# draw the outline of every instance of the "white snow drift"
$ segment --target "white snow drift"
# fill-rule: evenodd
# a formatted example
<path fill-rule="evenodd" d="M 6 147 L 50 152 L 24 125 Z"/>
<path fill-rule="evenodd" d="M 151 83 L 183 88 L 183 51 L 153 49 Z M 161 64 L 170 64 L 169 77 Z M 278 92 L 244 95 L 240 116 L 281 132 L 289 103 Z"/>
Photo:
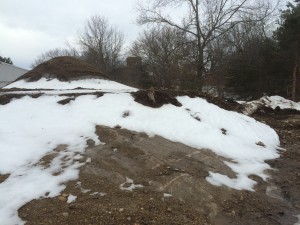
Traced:
<path fill-rule="evenodd" d="M 295 102 L 284 98 L 280 96 L 267 96 L 260 98 L 260 99 L 248 102 L 239 102 L 244 105 L 245 105 L 245 109 L 244 113 L 248 115 L 250 115 L 258 109 L 259 107 L 264 106 L 274 109 L 278 107 L 281 109 L 291 109 L 300 110 L 300 102 Z"/>
<path fill-rule="evenodd" d="M 170 104 L 157 108 L 150 108 L 137 103 L 129 93 L 107 93 L 98 98 L 93 95 L 86 95 L 78 97 L 65 106 L 57 103 L 67 97 L 59 96 L 42 96 L 38 98 L 24 97 L 13 101 L 6 105 L 0 106 L 0 136 L 0 174 L 11 174 L 0 186 L 0 224 L 23 224 L 17 214 L 17 210 L 23 205 L 33 199 L 57 196 L 65 188 L 64 183 L 78 177 L 78 168 L 82 165 L 76 161 L 86 148 L 86 139 L 93 139 L 97 144 L 101 144 L 95 133 L 95 125 L 102 125 L 113 127 L 117 125 L 130 130 L 147 133 L 149 135 L 159 135 L 172 141 L 179 142 L 198 149 L 209 149 L 229 160 L 225 162 L 236 174 L 236 178 L 230 178 L 220 172 L 216 173 L 210 172 L 207 181 L 214 185 L 224 185 L 239 190 L 245 189 L 252 191 L 256 182 L 250 179 L 249 175 L 254 174 L 264 179 L 268 176 L 263 172 L 271 167 L 263 161 L 279 157 L 276 149 L 279 144 L 279 139 L 275 131 L 268 126 L 244 115 L 222 109 L 200 98 L 178 97 L 177 99 L 183 106 L 177 107 Z M 57 151 L 55 157 L 48 166 L 39 162 L 46 154 L 53 154 L 55 148 L 60 145 L 67 145 L 64 151 Z M 129 112 L 129 116 L 123 117 L 123 112 Z M 263 142 L 265 147 L 257 145 L 258 142 Z"/>
<path fill-rule="evenodd" d="M 14 88 L 27 89 L 46 89 L 67 90 L 79 88 L 87 89 L 106 90 L 117 90 L 136 91 L 136 89 L 116 82 L 110 80 L 98 79 L 90 79 L 74 80 L 67 82 L 60 81 L 57 79 L 51 79 L 41 78 L 41 79 L 35 82 L 28 82 L 24 80 L 20 80 L 12 83 L 4 87 L 4 89 Z"/>

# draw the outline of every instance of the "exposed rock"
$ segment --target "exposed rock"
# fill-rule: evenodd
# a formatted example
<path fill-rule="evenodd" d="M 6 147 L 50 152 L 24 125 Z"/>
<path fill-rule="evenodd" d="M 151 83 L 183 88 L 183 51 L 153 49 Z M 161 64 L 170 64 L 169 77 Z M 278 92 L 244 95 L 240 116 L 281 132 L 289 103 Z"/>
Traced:
<path fill-rule="evenodd" d="M 59 196 L 58 199 L 59 200 L 65 202 L 67 201 L 67 197 L 63 196 Z"/>

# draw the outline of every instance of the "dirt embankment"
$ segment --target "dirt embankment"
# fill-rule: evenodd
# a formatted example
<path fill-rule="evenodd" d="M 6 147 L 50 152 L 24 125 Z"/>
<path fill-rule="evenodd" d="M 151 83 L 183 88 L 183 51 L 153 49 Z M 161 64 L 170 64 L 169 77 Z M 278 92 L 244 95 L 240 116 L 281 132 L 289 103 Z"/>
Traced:
<path fill-rule="evenodd" d="M 267 162 L 276 170 L 270 171 L 272 176 L 272 181 L 275 187 L 275 194 L 280 197 L 291 205 L 300 216 L 300 148 L 300 114 L 292 114 L 288 114 L 271 116 L 267 115 L 256 115 L 255 118 L 266 123 L 276 130 L 279 136 L 281 141 L 281 145 L 285 150 L 278 159 Z"/>
<path fill-rule="evenodd" d="M 300 199 L 299 192 L 299 185 L 296 172 L 299 168 L 299 130 L 296 126 L 292 125 L 294 134 L 285 139 L 287 151 L 282 158 L 269 162 L 274 167 L 281 170 L 272 171 L 273 178 L 266 183 L 254 176 L 258 183 L 255 192 L 243 191 L 238 191 L 225 187 L 217 187 L 210 184 L 205 179 L 209 171 L 221 172 L 231 177 L 236 175 L 223 163 L 224 159 L 208 150 L 197 150 L 181 144 L 172 142 L 160 137 L 149 137 L 145 134 L 128 131 L 123 129 L 98 126 L 96 131 L 101 141 L 106 144 L 95 146 L 92 140 L 88 141 L 89 146 L 83 158 L 78 160 L 85 161 L 90 158 L 87 164 L 81 168 L 79 180 L 67 183 L 65 193 L 77 196 L 76 201 L 69 204 L 60 198 L 34 200 L 20 209 L 19 214 L 23 220 L 28 221 L 27 225 L 40 224 L 101 224 L 105 225 L 120 224 L 145 225 L 149 224 L 228 224 L 255 225 L 268 224 L 272 225 L 281 224 L 293 224 L 298 220 L 293 215 L 300 211 L 298 204 Z M 276 125 L 279 132 L 290 132 L 290 126 L 281 126 L 281 122 L 268 117 L 265 122 Z M 132 191 L 128 191 L 135 187 Z"/>
<path fill-rule="evenodd" d="M 26 73 L 17 80 L 25 79 L 29 82 L 33 82 L 38 80 L 42 78 L 42 77 L 47 78 L 55 78 L 61 81 L 68 81 L 74 79 L 94 78 L 105 79 L 109 79 L 109 77 L 105 74 L 95 67 L 79 59 L 72 57 L 65 56 L 63 57 L 57 57 L 43 63 L 39 65 L 32 70 Z"/>
<path fill-rule="evenodd" d="M 223 163 L 224 159 L 206 149 L 198 150 L 179 143 L 175 143 L 160 137 L 149 137 L 145 134 L 128 131 L 120 127 L 112 128 L 97 126 L 96 132 L 100 140 L 106 144 L 97 146 L 90 140 L 85 154 L 79 161 L 88 161 L 86 165 L 81 168 L 79 180 L 66 183 L 65 195 L 54 198 L 35 200 L 27 204 L 19 210 L 19 216 L 29 225 L 44 224 L 101 224 L 105 225 L 116 224 L 149 225 L 154 224 L 207 224 L 257 225 L 266 224 L 275 225 L 279 224 L 292 225 L 297 221 L 295 215 L 300 214 L 300 164 L 300 116 L 288 113 L 277 114 L 272 111 L 271 113 L 261 112 L 254 115 L 257 120 L 268 124 L 276 130 L 280 137 L 282 145 L 287 150 L 282 153 L 281 158 L 267 162 L 276 170 L 269 171 L 273 178 L 266 182 L 257 177 L 251 177 L 258 182 L 255 192 L 238 191 L 225 187 L 216 187 L 205 181 L 209 171 L 219 172 L 234 178 L 236 174 Z M 137 102 L 153 107 L 158 107 L 170 103 L 176 106 L 181 106 L 175 96 L 186 95 L 193 97 L 205 97 L 202 94 L 170 91 L 147 90 L 135 92 L 133 96 Z M 234 103 L 226 102 L 206 95 L 207 101 L 215 104 L 225 109 L 239 111 L 239 106 Z M 67 104 L 75 99 L 77 95 L 71 94 L 59 104 Z M 76 201 L 69 204 L 65 202 L 67 195 L 77 196 Z M 9 96 L 1 95 L 3 104 L 15 96 Z M 4 181 L 8 175 L 0 176 L 0 182 Z M 45 159 L 50 163 L 53 158 Z M 101 97 L 103 93 L 96 93 Z"/>
<path fill-rule="evenodd" d="M 228 110 L 240 112 L 242 111 L 242 106 L 237 103 L 233 101 L 232 102 L 224 101 L 218 98 L 213 97 L 207 94 L 198 92 L 179 91 L 169 90 L 139 90 L 139 91 L 131 93 L 135 101 L 143 105 L 155 108 L 159 108 L 165 104 L 171 104 L 180 107 L 181 105 L 176 98 L 178 96 L 188 96 L 192 98 L 198 97 L 206 99 L 209 103 L 213 103 L 221 108 Z M 4 90 L 0 90 L 0 105 L 4 105 L 8 104 L 11 100 L 20 98 L 26 96 L 30 96 L 34 98 L 40 97 L 43 94 L 29 94 L 31 93 L 23 94 L 14 94 L 13 91 L 25 91 L 21 89 L 8 90 L 2 89 Z M 86 93 L 82 93 L 60 94 L 60 96 L 66 96 L 72 98 L 74 101 L 78 96 L 87 95 L 95 95 L 98 97 L 102 97 L 105 93 L 100 91 L 92 93 L 88 92 Z M 64 100 L 59 103 L 64 105 L 70 101 Z M 28 91 L 38 91 L 36 90 L 25 90 Z"/>

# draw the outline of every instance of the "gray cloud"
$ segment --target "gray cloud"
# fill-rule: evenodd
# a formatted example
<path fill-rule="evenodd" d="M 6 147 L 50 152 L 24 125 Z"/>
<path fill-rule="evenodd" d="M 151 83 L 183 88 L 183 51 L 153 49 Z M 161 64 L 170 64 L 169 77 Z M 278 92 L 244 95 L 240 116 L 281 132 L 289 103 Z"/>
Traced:
<path fill-rule="evenodd" d="M 2 0 L 0 10 L 0 55 L 13 58 L 14 64 L 28 69 L 33 60 L 40 54 L 50 49 L 63 46 L 66 41 L 72 41 L 80 28 L 82 28 L 86 20 L 91 16 L 97 14 L 104 16 L 110 21 L 110 23 L 119 27 L 123 31 L 128 42 L 132 41 L 137 35 L 140 28 L 135 23 L 134 0 L 71 0 L 45 0 L 41 1 L 33 0 L 22 1 L 16 0 Z"/>

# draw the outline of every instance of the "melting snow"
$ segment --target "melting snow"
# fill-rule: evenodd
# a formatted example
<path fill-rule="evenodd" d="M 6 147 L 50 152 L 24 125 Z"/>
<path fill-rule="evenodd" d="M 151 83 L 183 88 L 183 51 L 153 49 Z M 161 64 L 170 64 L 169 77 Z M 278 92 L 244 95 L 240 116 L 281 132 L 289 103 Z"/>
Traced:
<path fill-rule="evenodd" d="M 101 193 L 97 192 L 93 192 L 95 193 L 92 193 L 89 195 L 93 196 L 97 195 L 101 197 L 105 196 L 106 194 L 107 193 L 99 192 Z"/>
<path fill-rule="evenodd" d="M 78 182 L 76 183 L 78 188 L 80 189 L 82 193 L 87 193 L 91 191 L 91 189 L 86 189 L 82 187 L 81 182 Z"/>
<path fill-rule="evenodd" d="M 75 201 L 77 198 L 78 197 L 70 194 L 68 197 L 67 202 L 67 203 L 71 203 Z"/>
<path fill-rule="evenodd" d="M 263 171 L 271 167 L 264 161 L 280 156 L 276 150 L 279 144 L 279 139 L 275 131 L 268 126 L 258 122 L 251 118 L 241 114 L 224 110 L 200 98 L 178 97 L 177 99 L 183 107 L 177 107 L 170 104 L 157 108 L 150 108 L 137 103 L 129 93 L 108 93 L 99 98 L 93 95 L 80 96 L 66 105 L 56 103 L 66 98 L 61 96 L 42 96 L 38 98 L 25 97 L 14 100 L 8 104 L 0 106 L 0 118 L 5 118 L 0 121 L 0 174 L 11 174 L 8 178 L 0 184 L 0 224 L 24 224 L 18 217 L 17 211 L 21 206 L 34 199 L 58 196 L 65 187 L 63 184 L 69 180 L 78 179 L 78 168 L 83 165 L 76 161 L 78 155 L 85 151 L 87 139 L 93 139 L 97 145 L 101 143 L 95 133 L 95 125 L 102 125 L 112 127 L 119 125 L 124 128 L 138 132 L 144 132 L 150 135 L 158 135 L 175 142 L 179 142 L 198 149 L 210 149 L 216 153 L 228 159 L 225 163 L 237 174 L 235 179 L 230 178 L 223 174 L 210 172 L 207 181 L 214 185 L 225 185 L 238 190 L 244 189 L 253 191 L 253 187 L 256 182 L 250 179 L 249 175 L 254 174 L 264 179 L 268 177 Z M 40 163 L 43 157 L 53 153 L 53 149 L 61 145 L 68 146 L 62 151 L 55 151 L 54 158 L 46 165 Z M 124 190 L 131 190 L 142 186 L 127 178 L 126 182 L 119 186 Z M 129 116 L 123 117 L 124 111 L 131 111 Z M 81 182 L 77 186 L 83 191 L 90 191 L 81 187 Z M 256 145 L 257 142 L 263 142 L 265 147 Z M 124 187 L 125 183 L 129 183 L 130 187 Z M 45 84 L 43 88 L 49 88 Z"/>
<path fill-rule="evenodd" d="M 295 216 L 298 218 L 298 222 L 293 225 L 300 225 L 300 215 Z"/>
<path fill-rule="evenodd" d="M 300 110 L 300 102 L 294 102 L 290 100 L 284 98 L 280 96 L 269 96 L 271 97 L 266 96 L 264 97 L 263 97 L 258 100 L 253 101 L 249 102 L 238 102 L 241 104 L 245 105 L 245 111 L 244 113 L 248 115 L 252 114 L 258 107 L 263 106 L 269 107 L 273 109 L 277 108 L 275 107 L 280 107 L 280 109 L 291 109 Z"/>
<path fill-rule="evenodd" d="M 133 180 L 127 177 L 126 178 L 126 182 L 125 182 L 120 185 L 120 189 L 123 190 L 129 191 L 133 191 L 134 189 L 141 188 L 144 186 L 140 184 L 134 184 Z M 128 184 L 128 188 L 127 186 Z"/>
<path fill-rule="evenodd" d="M 172 197 L 172 194 L 164 193 L 163 192 L 163 197 L 168 198 L 168 197 Z"/>
<path fill-rule="evenodd" d="M 86 161 L 86 163 L 91 163 L 91 158 L 87 158 Z"/>
<path fill-rule="evenodd" d="M 106 90 L 119 90 L 136 91 L 137 89 L 109 80 L 99 79 L 91 79 L 75 80 L 67 82 L 59 81 L 58 79 L 54 79 L 48 80 L 45 78 L 41 78 L 41 79 L 35 82 L 27 82 L 24 80 L 20 80 L 12 83 L 4 87 L 4 89 L 12 88 L 31 89 L 46 89 L 67 90 L 79 88 L 89 89 Z"/>

